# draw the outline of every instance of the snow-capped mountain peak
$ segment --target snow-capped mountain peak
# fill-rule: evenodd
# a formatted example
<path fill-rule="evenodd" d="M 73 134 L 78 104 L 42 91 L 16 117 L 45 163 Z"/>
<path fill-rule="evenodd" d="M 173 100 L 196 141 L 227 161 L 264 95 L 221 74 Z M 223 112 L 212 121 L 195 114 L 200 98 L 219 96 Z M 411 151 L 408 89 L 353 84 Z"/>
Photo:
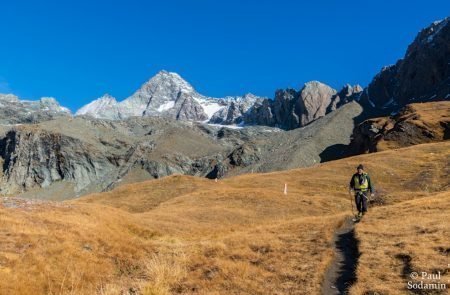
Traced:
<path fill-rule="evenodd" d="M 82 115 L 88 115 L 96 118 L 109 119 L 119 119 L 121 118 L 117 100 L 109 94 L 106 94 L 101 97 L 84 106 L 77 111 L 75 115 L 79 116 Z"/>
<path fill-rule="evenodd" d="M 90 103 L 79 110 L 75 115 L 89 115 L 97 118 L 110 119 L 119 119 L 134 116 L 162 116 L 180 120 L 209 121 L 214 117 L 216 121 L 225 121 L 224 116 L 227 116 L 229 122 L 230 117 L 240 116 L 250 108 L 259 97 L 252 94 L 236 97 L 229 97 L 216 99 L 199 94 L 192 85 L 182 78 L 179 74 L 162 70 L 142 85 L 134 94 L 122 101 L 118 102 L 110 96 L 106 95 Z M 229 108 L 231 104 L 235 107 L 237 104 L 240 111 L 231 113 L 223 110 Z"/>

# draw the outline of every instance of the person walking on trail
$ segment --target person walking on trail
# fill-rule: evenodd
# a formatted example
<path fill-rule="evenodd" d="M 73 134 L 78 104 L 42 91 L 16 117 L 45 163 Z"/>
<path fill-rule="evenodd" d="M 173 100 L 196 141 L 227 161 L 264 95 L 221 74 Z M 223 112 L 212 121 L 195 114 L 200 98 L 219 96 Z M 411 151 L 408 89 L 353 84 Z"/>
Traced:
<path fill-rule="evenodd" d="M 368 191 L 371 195 L 373 197 L 374 188 L 370 178 L 368 174 L 364 172 L 364 168 L 361 163 L 357 168 L 357 172 L 352 177 L 350 181 L 350 194 L 352 190 L 355 192 L 355 201 L 356 207 L 358 211 L 358 215 L 357 218 L 361 218 L 367 211 L 368 205 Z"/>

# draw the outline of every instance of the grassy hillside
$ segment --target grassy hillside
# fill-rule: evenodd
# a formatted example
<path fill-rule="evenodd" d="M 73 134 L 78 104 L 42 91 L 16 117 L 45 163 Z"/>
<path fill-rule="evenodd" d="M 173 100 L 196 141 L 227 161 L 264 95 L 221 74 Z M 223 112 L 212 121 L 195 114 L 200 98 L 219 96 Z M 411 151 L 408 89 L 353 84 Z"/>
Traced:
<path fill-rule="evenodd" d="M 351 291 L 361 295 L 367 290 L 376 290 L 378 277 L 368 275 L 368 257 L 383 254 L 370 252 L 371 237 L 381 243 L 375 248 L 392 247 L 381 238 L 370 234 L 384 220 L 383 233 L 389 234 L 388 227 L 392 225 L 393 235 L 406 240 L 407 229 L 377 217 L 384 210 L 403 209 L 404 215 L 388 214 L 386 218 L 405 218 L 417 215 L 411 206 L 434 196 L 448 202 L 449 194 L 436 195 L 449 189 L 450 141 L 416 146 L 354 157 L 306 168 L 266 174 L 248 174 L 217 181 L 179 175 L 122 186 L 110 192 L 92 195 L 73 201 L 60 203 L 14 199 L 2 199 L 0 209 L 0 255 L 0 293 L 17 294 L 131 294 L 138 292 L 148 294 L 319 294 L 324 273 L 333 258 L 333 234 L 352 210 L 347 188 L 349 179 L 357 164 L 364 163 L 379 192 L 377 203 L 385 206 L 372 209 L 366 220 L 357 227 L 357 234 L 361 241 L 362 256 L 357 270 L 362 280 Z M 439 214 L 430 214 L 426 227 L 432 229 L 434 219 L 437 227 L 448 214 L 447 210 Z M 384 264 L 396 274 L 399 269 L 391 268 L 389 252 L 386 257 L 380 257 L 380 270 Z M 444 239 L 435 242 L 436 247 L 448 248 L 448 241 Z M 283 194 L 285 182 L 288 187 L 288 195 Z M 425 243 L 426 237 L 416 243 Z"/>
<path fill-rule="evenodd" d="M 358 281 L 351 290 L 351 294 L 367 294 L 368 290 L 382 294 L 403 294 L 407 292 L 408 282 L 417 283 L 421 281 L 422 273 L 434 274 L 441 273 L 441 279 L 424 279 L 425 283 L 450 283 L 450 261 L 449 257 L 450 249 L 450 191 L 445 192 L 433 194 L 432 196 L 405 202 L 392 206 L 375 208 L 362 223 L 358 224 L 356 228 L 357 237 L 360 241 L 360 247 L 361 255 L 357 272 Z M 448 294 L 445 289 L 440 292 L 431 292 L 423 294 Z M 419 278 L 415 280 L 410 277 L 413 272 L 419 273 Z"/>

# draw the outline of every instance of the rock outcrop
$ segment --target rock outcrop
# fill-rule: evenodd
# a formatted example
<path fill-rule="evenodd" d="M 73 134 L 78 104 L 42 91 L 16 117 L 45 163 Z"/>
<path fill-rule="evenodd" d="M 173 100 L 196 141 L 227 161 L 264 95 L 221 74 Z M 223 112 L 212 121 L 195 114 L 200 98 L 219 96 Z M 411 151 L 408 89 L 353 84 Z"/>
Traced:
<path fill-rule="evenodd" d="M 117 101 L 115 98 L 108 94 L 106 94 L 101 97 L 84 106 L 77 111 L 76 115 L 86 115 L 95 114 L 95 117 L 101 119 L 107 119 L 118 120 L 122 119 L 122 114 Z"/>
<path fill-rule="evenodd" d="M 403 59 L 399 60 L 395 65 L 385 67 L 377 74 L 361 96 L 361 102 L 366 108 L 382 110 L 387 114 L 392 111 L 397 111 L 408 103 L 433 101 L 450 99 L 450 17 L 443 20 L 435 22 L 428 27 L 424 29 L 418 34 L 413 43 L 409 46 Z"/>
<path fill-rule="evenodd" d="M 0 154 L 3 159 L 3 178 L 2 193 L 9 193 L 27 190 L 36 186 L 47 187 L 52 183 L 64 180 L 71 181 L 75 184 L 75 192 L 81 192 L 94 183 L 101 184 L 106 176 L 113 172 L 115 167 L 99 150 L 78 139 L 60 134 L 37 129 L 19 128 L 9 131 L 0 141 Z"/>
<path fill-rule="evenodd" d="M 411 104 L 406 106 L 397 114 L 393 116 L 368 119 L 357 126 L 354 130 L 350 147 L 352 155 L 364 153 L 376 152 L 391 149 L 395 149 L 417 144 L 435 142 L 450 139 L 450 101 L 440 101 L 442 102 L 419 103 Z"/>
<path fill-rule="evenodd" d="M 60 106 L 58 102 L 52 97 L 44 97 L 37 101 L 20 100 L 17 96 L 10 94 L 0 94 L 0 124 L 12 124 L 35 123 L 44 121 L 60 117 L 68 117 L 72 115 L 67 108 Z"/>
<path fill-rule="evenodd" d="M 300 123 L 302 127 L 313 121 L 325 115 L 327 108 L 331 105 L 333 96 L 336 96 L 336 91 L 327 85 L 324 84 L 317 81 L 313 81 L 305 84 L 304 88 L 301 90 L 297 104 L 297 108 L 299 112 L 300 118 Z"/>
<path fill-rule="evenodd" d="M 296 128 L 305 126 L 330 112 L 335 110 L 345 104 L 358 98 L 363 89 L 358 85 L 352 86 L 346 85 L 339 93 L 335 90 L 327 85 L 317 81 L 312 81 L 305 84 L 303 88 L 299 91 L 293 89 L 277 90 L 275 96 L 275 100 L 265 100 L 257 104 L 248 112 L 244 118 L 244 122 L 248 124 L 272 126 L 287 130 L 291 130 Z"/>
<path fill-rule="evenodd" d="M 253 108 L 255 104 L 259 103 L 264 99 L 251 94 L 247 94 L 242 97 L 227 97 L 223 99 L 219 99 L 219 104 L 223 106 L 223 107 L 213 114 L 211 118 L 208 122 L 209 123 L 227 125 L 232 125 L 244 123 L 244 119 L 247 113 Z"/>

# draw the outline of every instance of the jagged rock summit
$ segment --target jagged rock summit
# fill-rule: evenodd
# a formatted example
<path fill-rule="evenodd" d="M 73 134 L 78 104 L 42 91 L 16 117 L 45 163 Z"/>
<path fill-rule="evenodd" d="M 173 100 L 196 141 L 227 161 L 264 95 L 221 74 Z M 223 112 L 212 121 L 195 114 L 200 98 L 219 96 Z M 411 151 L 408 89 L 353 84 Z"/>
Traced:
<path fill-rule="evenodd" d="M 38 101 L 21 100 L 16 96 L 12 94 L 0 94 L 0 124 L 13 124 L 34 123 L 52 119 L 64 116 L 70 116 L 71 114 L 70 110 L 59 105 L 55 98 L 51 97 L 43 97 Z"/>
<path fill-rule="evenodd" d="M 216 99 L 204 96 L 200 94 L 186 81 L 181 76 L 176 73 L 165 71 L 161 71 L 141 86 L 141 88 L 128 98 L 120 102 L 109 96 L 104 96 L 81 108 L 75 115 L 88 115 L 95 118 L 112 119 L 122 119 L 135 116 L 139 117 L 154 116 L 160 116 L 178 120 L 199 121 L 208 121 L 214 116 L 213 122 L 217 123 L 229 122 L 232 124 L 236 123 L 237 117 L 242 116 L 242 110 L 246 110 L 249 108 L 248 103 L 258 98 L 252 95 L 247 95 L 243 97 L 229 97 L 221 99 Z"/>
<path fill-rule="evenodd" d="M 333 111 L 345 103 L 359 99 L 362 89 L 360 85 L 351 86 L 347 85 L 339 92 L 327 85 L 318 81 L 312 81 L 305 84 L 301 90 L 297 91 L 293 89 L 279 90 L 276 91 L 274 100 L 265 100 L 261 103 L 256 104 L 245 117 L 244 121 L 249 124 L 273 126 L 283 129 L 289 130 L 304 126 Z"/>
<path fill-rule="evenodd" d="M 120 102 L 109 95 L 105 95 L 81 108 L 75 115 L 86 115 L 96 118 L 116 120 L 131 117 L 138 117 L 157 116 L 186 121 L 199 121 L 212 124 L 231 125 L 263 125 L 277 127 L 284 129 L 292 129 L 306 125 L 315 120 L 336 109 L 344 103 L 348 102 L 361 92 L 362 88 L 358 85 L 348 89 L 344 88 L 338 95 L 336 91 L 327 85 L 317 81 L 307 82 L 299 92 L 292 90 L 278 90 L 275 95 L 275 100 L 259 97 L 249 93 L 243 96 L 230 96 L 223 98 L 211 98 L 198 93 L 189 83 L 176 73 L 164 71 L 160 71 L 131 96 Z M 343 99 L 338 98 L 344 92 Z"/>
<path fill-rule="evenodd" d="M 417 102 L 424 102 L 450 99 L 450 16 L 443 20 L 434 22 L 428 27 L 419 32 L 414 41 L 409 46 L 403 59 L 398 60 L 396 64 L 385 67 L 377 74 L 361 96 L 361 103 L 370 108 L 391 111 L 397 111 L 407 104 Z"/>
<path fill-rule="evenodd" d="M 119 108 L 117 100 L 109 94 L 104 94 L 103 96 L 95 100 L 79 109 L 76 113 L 76 115 L 91 115 L 97 118 L 102 119 L 111 119 L 116 120 L 122 118 Z"/>

